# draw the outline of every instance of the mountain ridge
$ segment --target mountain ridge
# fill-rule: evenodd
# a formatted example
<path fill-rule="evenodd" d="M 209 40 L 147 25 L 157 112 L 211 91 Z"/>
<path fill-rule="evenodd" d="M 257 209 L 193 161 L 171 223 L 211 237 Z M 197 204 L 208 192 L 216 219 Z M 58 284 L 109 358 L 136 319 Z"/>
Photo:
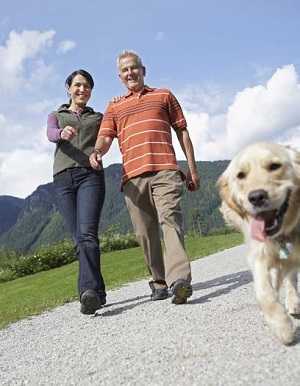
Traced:
<path fill-rule="evenodd" d="M 0 196 L 0 216 L 1 220 L 0 233 L 0 248 L 16 250 L 23 253 L 34 250 L 41 245 L 49 244 L 71 237 L 64 227 L 62 219 L 58 211 L 54 191 L 53 182 L 38 186 L 33 193 L 24 199 L 19 199 L 12 196 Z M 191 193 L 185 192 L 182 202 L 184 217 L 184 230 L 205 234 L 210 231 L 225 226 L 218 209 L 220 201 L 215 184 L 218 177 L 226 167 L 229 161 L 197 161 L 197 165 L 201 178 L 201 186 L 199 191 Z M 114 224 L 120 233 L 125 233 L 133 230 L 125 203 L 124 196 L 120 189 L 122 169 L 121 164 L 114 164 L 105 168 L 106 196 L 99 225 L 99 232 L 103 233 Z M 178 161 L 181 170 L 187 170 L 187 163 L 183 161 Z"/>

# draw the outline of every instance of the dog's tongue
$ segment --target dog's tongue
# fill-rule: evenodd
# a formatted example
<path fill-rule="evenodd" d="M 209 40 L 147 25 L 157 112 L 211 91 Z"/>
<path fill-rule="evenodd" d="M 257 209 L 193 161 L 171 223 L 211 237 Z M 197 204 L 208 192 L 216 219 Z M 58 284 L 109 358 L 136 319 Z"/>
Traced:
<path fill-rule="evenodd" d="M 259 241 L 265 241 L 267 237 L 265 230 L 265 222 L 263 219 L 259 218 L 252 218 L 250 223 L 251 235 L 252 238 Z"/>

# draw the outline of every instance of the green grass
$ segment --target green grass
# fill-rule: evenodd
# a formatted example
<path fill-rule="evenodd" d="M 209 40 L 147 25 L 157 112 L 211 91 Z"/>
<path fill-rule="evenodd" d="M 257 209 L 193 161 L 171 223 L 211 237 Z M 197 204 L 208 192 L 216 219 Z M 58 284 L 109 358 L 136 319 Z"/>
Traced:
<path fill-rule="evenodd" d="M 0 329 L 8 325 L 8 324 L 29 316 L 38 314 L 44 311 L 73 300 L 77 299 L 77 288 L 76 290 L 78 263 L 74 263 L 58 268 L 21 278 L 8 282 L 0 284 Z M 112 252 L 103 254 L 102 259 L 102 265 L 103 275 L 107 284 L 107 289 L 119 287 L 123 284 L 142 278 L 148 277 L 148 273 L 145 267 L 143 256 L 140 248 L 133 248 L 125 250 Z M 186 243 L 187 251 L 192 260 L 201 257 L 226 249 L 239 244 L 242 242 L 242 235 L 235 233 L 230 234 L 204 237 L 191 237 L 187 238 Z"/>

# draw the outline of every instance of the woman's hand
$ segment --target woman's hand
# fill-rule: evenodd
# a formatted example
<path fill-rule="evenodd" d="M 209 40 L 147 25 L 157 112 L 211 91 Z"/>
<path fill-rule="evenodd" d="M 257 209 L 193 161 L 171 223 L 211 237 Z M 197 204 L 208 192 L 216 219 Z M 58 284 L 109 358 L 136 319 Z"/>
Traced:
<path fill-rule="evenodd" d="M 62 130 L 60 135 L 61 139 L 68 141 L 69 141 L 76 136 L 77 132 L 78 131 L 74 128 L 70 126 L 65 126 L 63 130 Z"/>
<path fill-rule="evenodd" d="M 97 170 L 101 170 L 103 168 L 101 152 L 98 150 L 94 150 L 91 154 L 89 158 L 90 164 L 93 169 Z"/>

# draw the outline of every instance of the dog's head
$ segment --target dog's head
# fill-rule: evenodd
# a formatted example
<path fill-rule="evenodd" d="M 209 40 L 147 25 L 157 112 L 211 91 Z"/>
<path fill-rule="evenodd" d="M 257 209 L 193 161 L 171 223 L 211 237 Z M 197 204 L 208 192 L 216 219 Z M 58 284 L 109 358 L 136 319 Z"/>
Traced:
<path fill-rule="evenodd" d="M 244 222 L 249 222 L 252 237 L 261 241 L 283 234 L 290 233 L 300 219 L 300 153 L 291 148 L 276 144 L 268 143 L 258 143 L 247 147 L 234 158 L 219 179 L 217 184 L 223 204 L 223 211 L 228 221 L 238 224 L 237 218 Z"/>

